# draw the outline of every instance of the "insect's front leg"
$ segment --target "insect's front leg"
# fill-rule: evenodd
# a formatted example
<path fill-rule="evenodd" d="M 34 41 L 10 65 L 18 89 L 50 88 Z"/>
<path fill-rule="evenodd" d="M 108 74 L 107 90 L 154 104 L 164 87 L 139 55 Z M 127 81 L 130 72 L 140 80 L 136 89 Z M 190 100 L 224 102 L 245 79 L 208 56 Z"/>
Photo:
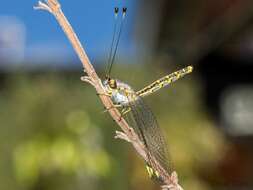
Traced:
<path fill-rule="evenodd" d="M 96 93 L 96 95 L 101 96 L 106 96 L 110 97 L 113 96 L 109 93 Z"/>

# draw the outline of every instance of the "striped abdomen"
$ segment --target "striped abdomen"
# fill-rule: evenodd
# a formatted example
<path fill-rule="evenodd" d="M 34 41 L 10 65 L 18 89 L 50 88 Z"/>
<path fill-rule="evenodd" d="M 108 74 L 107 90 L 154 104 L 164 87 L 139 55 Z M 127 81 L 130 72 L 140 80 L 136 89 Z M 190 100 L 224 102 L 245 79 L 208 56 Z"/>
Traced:
<path fill-rule="evenodd" d="M 138 95 L 142 97 L 146 96 L 152 93 L 157 91 L 162 88 L 179 79 L 183 77 L 183 76 L 192 72 L 193 68 L 192 66 L 188 66 L 178 71 L 172 73 L 154 82 L 141 90 L 135 93 Z"/>

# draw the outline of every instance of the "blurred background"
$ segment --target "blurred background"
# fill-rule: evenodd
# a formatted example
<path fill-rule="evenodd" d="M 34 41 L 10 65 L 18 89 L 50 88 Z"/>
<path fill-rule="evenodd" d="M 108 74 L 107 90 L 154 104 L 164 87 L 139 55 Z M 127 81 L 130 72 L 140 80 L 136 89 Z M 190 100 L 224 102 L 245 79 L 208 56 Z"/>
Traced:
<path fill-rule="evenodd" d="M 116 60 L 112 70 L 112 76 L 127 82 L 137 90 L 165 75 L 188 65 L 193 65 L 195 69 L 193 73 L 155 94 L 145 98 L 146 102 L 152 109 L 168 140 L 171 167 L 178 172 L 181 186 L 188 190 L 208 190 L 212 189 L 223 190 L 249 190 L 253 188 L 253 2 L 249 0 L 158 0 L 154 1 L 148 0 L 83 0 L 73 1 L 61 0 L 62 8 L 75 30 L 100 76 L 104 78 L 112 38 L 114 18 L 113 11 L 115 6 L 128 8 Z M 28 1 L 2 1 L 0 9 L 0 190 L 53 190 L 88 189 L 92 190 L 107 189 L 137 189 L 159 189 L 158 185 L 149 179 L 142 160 L 137 156 L 131 145 L 113 138 L 116 129 L 119 129 L 107 113 L 103 113 L 103 106 L 91 86 L 80 81 L 83 74 L 81 64 L 68 41 L 52 15 L 45 12 L 32 10 L 37 0 Z"/>

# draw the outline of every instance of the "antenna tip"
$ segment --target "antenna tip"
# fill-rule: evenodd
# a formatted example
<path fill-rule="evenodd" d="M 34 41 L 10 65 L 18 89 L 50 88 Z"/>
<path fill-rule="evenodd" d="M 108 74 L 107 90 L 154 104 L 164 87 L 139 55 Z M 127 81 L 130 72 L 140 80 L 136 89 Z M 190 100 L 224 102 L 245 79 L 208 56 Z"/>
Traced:
<path fill-rule="evenodd" d="M 125 13 L 126 13 L 127 9 L 127 7 L 123 7 L 122 12 Z"/>
<path fill-rule="evenodd" d="M 114 8 L 114 12 L 116 15 L 119 11 L 119 8 L 117 7 Z"/>
<path fill-rule="evenodd" d="M 127 9 L 128 8 L 124 7 L 122 9 L 123 18 L 125 18 L 126 13 Z"/>

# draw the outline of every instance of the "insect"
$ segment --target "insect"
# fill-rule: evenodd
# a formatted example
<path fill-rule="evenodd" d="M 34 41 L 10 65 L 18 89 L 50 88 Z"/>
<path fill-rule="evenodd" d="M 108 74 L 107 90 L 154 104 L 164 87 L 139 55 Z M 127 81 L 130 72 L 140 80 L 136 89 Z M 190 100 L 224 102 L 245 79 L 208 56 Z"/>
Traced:
<path fill-rule="evenodd" d="M 127 9 L 123 7 L 122 12 L 122 18 L 117 38 L 115 42 L 116 28 L 116 23 L 114 26 L 113 40 L 112 41 L 108 63 L 108 68 L 106 78 L 103 82 L 103 85 L 106 93 L 111 99 L 116 107 L 122 108 L 121 113 L 123 117 L 125 117 L 128 123 L 134 130 L 150 154 L 149 155 L 153 156 L 160 165 L 169 173 L 169 162 L 167 156 L 167 144 L 155 117 L 151 110 L 144 101 L 142 97 L 147 96 L 172 83 L 181 78 L 187 74 L 192 72 L 193 68 L 191 65 L 182 69 L 166 76 L 152 83 L 139 91 L 135 91 L 131 86 L 117 79 L 110 78 L 111 69 L 114 62 L 116 53 L 118 46 L 123 24 Z M 150 159 L 147 163 L 147 169 L 149 174 L 151 178 L 157 179 L 161 181 L 160 174 L 156 169 L 152 167 L 152 162 Z M 118 16 L 119 8 L 115 8 L 114 12 L 115 14 L 115 19 Z M 113 52 L 113 46 L 115 47 Z"/>
<path fill-rule="evenodd" d="M 139 91 L 135 92 L 131 86 L 117 79 L 107 78 L 103 83 L 106 92 L 111 98 L 116 108 L 117 107 L 122 107 L 121 113 L 125 116 L 127 121 L 137 134 L 140 139 L 146 148 L 150 153 L 168 173 L 169 171 L 169 167 L 167 155 L 168 155 L 167 148 L 167 144 L 155 117 L 150 108 L 147 106 L 142 97 L 149 95 L 166 86 L 182 77 L 191 72 L 193 67 L 189 66 L 164 77 L 156 81 Z M 160 180 L 160 176 L 158 172 L 151 167 L 151 163 L 147 163 L 147 169 L 150 177 Z"/>

